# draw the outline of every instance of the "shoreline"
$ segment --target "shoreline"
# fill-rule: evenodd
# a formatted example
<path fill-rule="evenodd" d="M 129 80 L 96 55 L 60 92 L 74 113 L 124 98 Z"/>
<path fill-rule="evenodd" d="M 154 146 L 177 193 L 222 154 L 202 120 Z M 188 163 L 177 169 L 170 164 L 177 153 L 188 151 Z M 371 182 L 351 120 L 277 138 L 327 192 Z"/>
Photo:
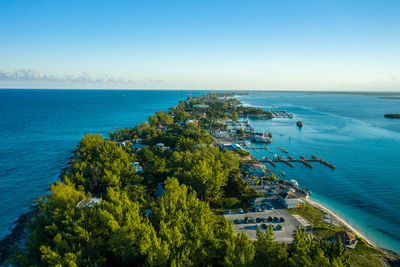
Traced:
<path fill-rule="evenodd" d="M 307 199 L 306 202 L 312 206 L 313 206 L 327 213 L 332 215 L 341 225 L 347 228 L 357 235 L 358 236 L 365 240 L 366 243 L 371 246 L 378 248 L 381 248 L 377 246 L 371 241 L 371 240 L 367 238 L 353 227 L 347 222 L 342 218 L 340 217 L 335 213 L 331 210 L 327 208 L 321 204 L 313 200 L 309 199 Z"/>

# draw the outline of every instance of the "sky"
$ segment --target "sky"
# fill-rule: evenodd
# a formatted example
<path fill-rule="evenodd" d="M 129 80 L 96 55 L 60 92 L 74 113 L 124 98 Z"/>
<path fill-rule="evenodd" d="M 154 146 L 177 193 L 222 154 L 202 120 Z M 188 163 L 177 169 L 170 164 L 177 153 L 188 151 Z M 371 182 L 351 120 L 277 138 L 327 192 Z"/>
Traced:
<path fill-rule="evenodd" d="M 216 89 L 289 90 L 400 91 L 400 0 L 345 0 L 341 1 L 317 0 L 247 1 L 191 0 L 180 1 L 166 0 L 117 1 L 111 0 L 58 1 L 48 0 L 0 0 L 0 88 L 70 88 L 167 89 Z"/>

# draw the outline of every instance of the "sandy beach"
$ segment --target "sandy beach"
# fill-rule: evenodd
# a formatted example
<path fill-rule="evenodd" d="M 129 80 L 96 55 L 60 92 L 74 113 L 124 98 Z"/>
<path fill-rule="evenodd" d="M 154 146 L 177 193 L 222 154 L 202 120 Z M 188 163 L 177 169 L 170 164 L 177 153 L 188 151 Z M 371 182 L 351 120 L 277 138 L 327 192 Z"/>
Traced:
<path fill-rule="evenodd" d="M 319 209 L 320 209 L 329 214 L 332 214 L 332 217 L 342 225 L 350 230 L 358 236 L 362 238 L 370 245 L 376 247 L 372 242 L 359 232 L 353 227 L 345 221 L 345 220 L 338 216 L 333 212 L 329 209 L 318 203 L 310 199 L 305 200 L 311 205 Z"/>

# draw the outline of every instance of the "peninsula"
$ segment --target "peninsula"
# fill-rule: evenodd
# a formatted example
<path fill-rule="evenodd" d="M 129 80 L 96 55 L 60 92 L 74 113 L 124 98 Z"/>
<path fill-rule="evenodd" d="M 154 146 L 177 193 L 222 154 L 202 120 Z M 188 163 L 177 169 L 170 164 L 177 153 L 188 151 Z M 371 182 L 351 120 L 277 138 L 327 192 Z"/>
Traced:
<path fill-rule="evenodd" d="M 285 181 L 268 168 L 266 164 L 302 164 L 309 166 L 313 162 L 324 164 L 322 159 L 288 158 L 257 159 L 251 154 L 251 150 L 257 148 L 267 149 L 267 144 L 273 142 L 272 133 L 256 133 L 248 118 L 259 119 L 283 118 L 290 119 L 294 116 L 286 111 L 266 111 L 243 106 L 234 93 L 209 93 L 198 97 L 190 97 L 164 112 L 160 111 L 149 117 L 147 121 L 130 128 L 122 128 L 110 131 L 108 139 L 100 135 L 88 134 L 82 139 L 58 182 L 51 185 L 49 194 L 39 199 L 33 210 L 33 216 L 29 221 L 27 245 L 7 260 L 16 266 L 53 265 L 80 266 L 94 265 L 109 266 L 204 266 L 346 266 L 387 265 L 397 260 L 397 256 L 372 245 L 338 218 L 333 222 L 331 213 L 310 200 L 310 190 L 300 187 L 295 180 Z"/>

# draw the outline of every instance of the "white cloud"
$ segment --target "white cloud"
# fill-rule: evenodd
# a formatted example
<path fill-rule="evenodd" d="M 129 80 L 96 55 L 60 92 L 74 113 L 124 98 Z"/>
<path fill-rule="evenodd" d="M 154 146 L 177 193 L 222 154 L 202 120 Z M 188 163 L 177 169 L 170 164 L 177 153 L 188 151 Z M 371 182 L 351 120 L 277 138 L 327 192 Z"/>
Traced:
<path fill-rule="evenodd" d="M 45 74 L 31 69 L 19 69 L 13 72 L 8 72 L 0 71 L 0 87 L 11 88 L 125 88 L 162 88 L 167 85 L 160 79 L 152 79 L 136 80 L 120 78 L 118 79 L 110 77 L 107 75 L 103 75 L 96 77 L 92 77 L 89 73 L 85 72 L 75 75 L 67 75 L 61 76 Z"/>

